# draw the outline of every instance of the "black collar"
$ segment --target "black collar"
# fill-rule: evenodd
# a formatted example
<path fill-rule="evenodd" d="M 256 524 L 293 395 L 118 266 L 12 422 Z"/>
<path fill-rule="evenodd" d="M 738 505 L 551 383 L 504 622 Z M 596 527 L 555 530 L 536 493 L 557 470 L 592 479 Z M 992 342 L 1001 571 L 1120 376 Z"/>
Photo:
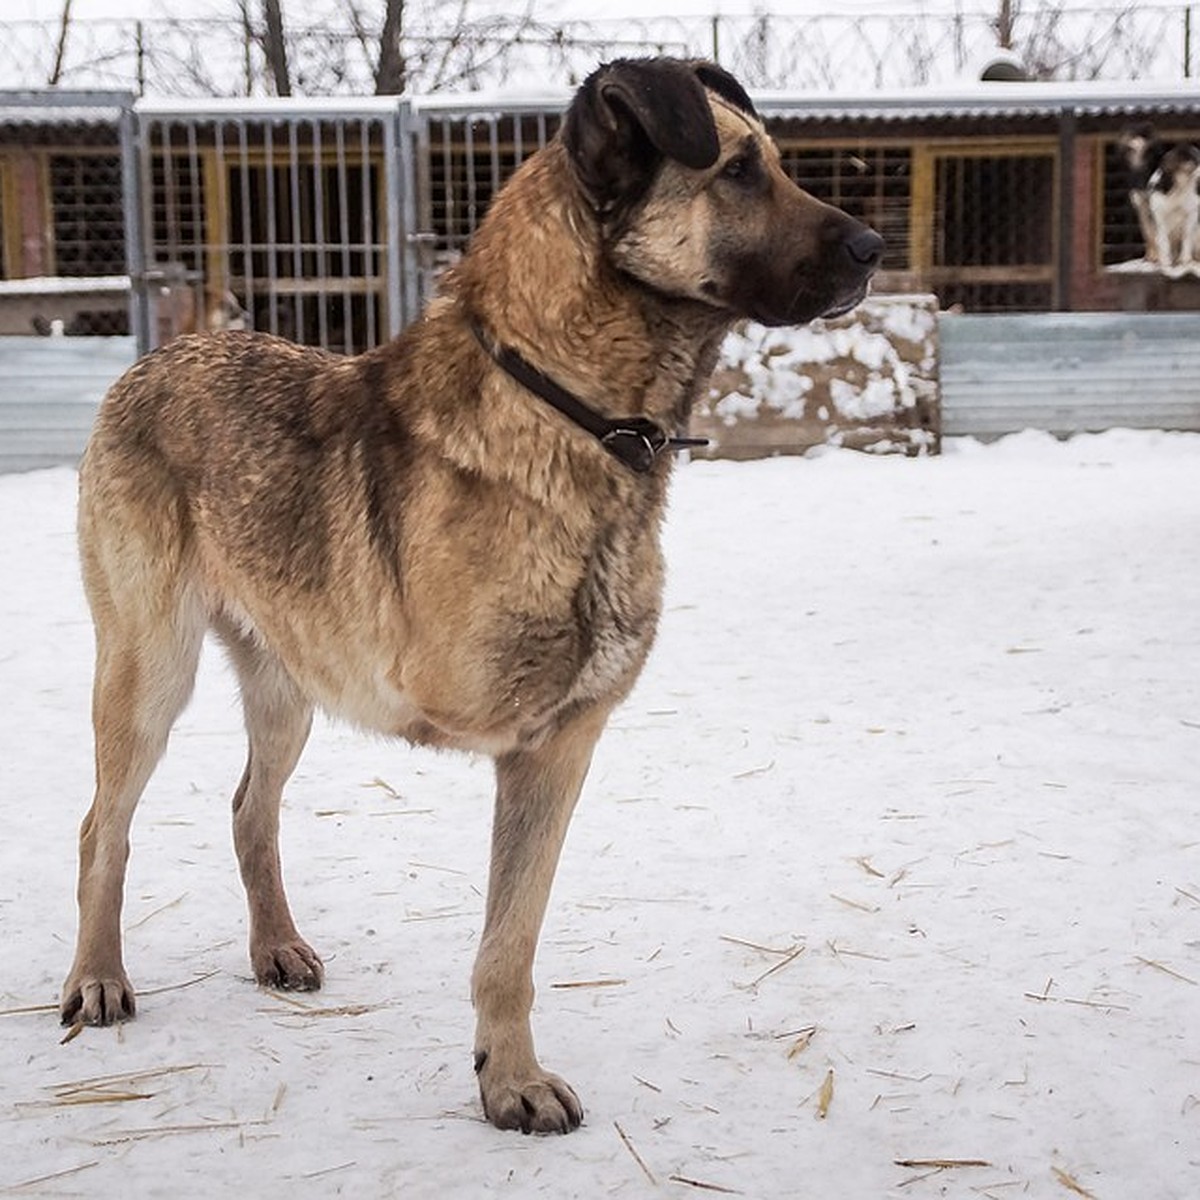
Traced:
<path fill-rule="evenodd" d="M 634 472 L 641 474 L 649 472 L 660 454 L 709 444 L 707 438 L 669 437 L 658 424 L 643 415 L 611 419 L 605 417 L 527 361 L 521 354 L 511 347 L 490 342 L 477 321 L 471 320 L 471 329 L 479 343 L 497 365 L 513 379 L 542 399 L 583 429 L 597 438 L 606 450 Z"/>

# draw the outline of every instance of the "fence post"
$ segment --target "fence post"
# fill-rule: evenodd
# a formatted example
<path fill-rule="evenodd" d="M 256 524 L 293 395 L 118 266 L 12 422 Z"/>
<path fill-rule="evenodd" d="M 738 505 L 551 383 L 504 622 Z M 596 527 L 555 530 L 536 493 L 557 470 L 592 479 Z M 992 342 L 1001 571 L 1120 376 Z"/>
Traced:
<path fill-rule="evenodd" d="M 152 347 L 150 314 L 147 292 L 145 221 L 146 183 L 150 176 L 148 154 L 140 143 L 133 95 L 129 95 L 122 104 L 119 120 L 123 222 L 126 268 L 130 281 L 129 312 L 130 333 L 134 336 L 138 355 L 146 354 Z"/>
<path fill-rule="evenodd" d="M 1058 195 L 1059 207 L 1057 237 L 1056 279 L 1054 289 L 1054 308 L 1059 311 L 1069 311 L 1073 306 L 1072 286 L 1074 273 L 1074 244 L 1076 209 L 1076 171 L 1075 167 L 1077 122 L 1075 112 L 1064 106 L 1059 117 L 1059 146 Z"/>
<path fill-rule="evenodd" d="M 414 139 L 413 134 L 414 122 L 411 101 L 401 98 L 390 122 L 385 125 L 385 167 L 388 223 L 388 237 L 386 249 L 387 274 L 388 336 L 394 337 L 417 316 L 420 303 L 419 262 L 415 237 L 417 226 L 415 198 Z"/>

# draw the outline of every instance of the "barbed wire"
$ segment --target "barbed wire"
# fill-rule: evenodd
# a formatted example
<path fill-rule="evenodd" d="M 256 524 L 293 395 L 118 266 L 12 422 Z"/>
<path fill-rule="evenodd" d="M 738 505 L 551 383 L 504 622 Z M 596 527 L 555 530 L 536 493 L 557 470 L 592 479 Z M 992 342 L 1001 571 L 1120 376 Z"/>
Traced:
<path fill-rule="evenodd" d="M 452 35 L 429 27 L 408 30 L 403 42 L 409 91 L 420 92 L 506 87 L 520 89 L 574 86 L 599 61 L 630 54 L 663 53 L 716 58 L 752 88 L 789 91 L 882 89 L 951 82 L 977 70 L 997 48 L 994 12 L 959 10 L 947 12 L 729 16 L 578 21 L 550 24 L 526 17 L 491 16 L 456 28 Z M 55 22 L 0 22 L 0 76 L 9 87 L 45 87 L 56 71 L 61 86 L 126 88 L 148 96 L 246 96 L 270 94 L 260 29 L 239 20 L 148 19 L 72 21 L 59 58 L 61 27 Z M 1200 5 L 1145 3 L 1099 6 L 1048 3 L 1018 15 L 1012 47 L 1034 79 L 1178 80 L 1192 75 L 1200 40 L 1191 27 Z M 366 94 L 374 89 L 370 42 L 348 28 L 324 24 L 290 27 L 286 41 L 296 95 Z"/>

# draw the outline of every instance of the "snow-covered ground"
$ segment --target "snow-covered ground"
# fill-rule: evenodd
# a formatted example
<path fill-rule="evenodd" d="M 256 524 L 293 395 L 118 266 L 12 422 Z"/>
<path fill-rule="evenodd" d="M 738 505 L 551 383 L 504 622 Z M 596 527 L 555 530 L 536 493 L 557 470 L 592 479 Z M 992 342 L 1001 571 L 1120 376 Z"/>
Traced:
<path fill-rule="evenodd" d="M 139 813 L 127 897 L 127 961 L 141 1000 L 138 1021 L 62 1043 L 52 1006 L 72 953 L 76 826 L 90 799 L 90 627 L 76 577 L 70 471 L 0 478 L 0 1194 L 47 1196 L 582 1197 L 728 1194 L 849 1200 L 1090 1196 L 1100 1200 L 1193 1200 L 1200 1190 L 1200 436 L 1116 432 L 1062 443 L 1027 433 L 988 447 L 952 442 L 941 459 L 872 458 L 841 451 L 803 460 L 692 464 L 678 470 L 667 534 L 670 583 L 661 637 L 642 682 L 604 738 L 564 855 L 539 957 L 536 1023 L 542 1060 L 576 1084 L 588 1111 L 584 1128 L 567 1138 L 501 1134 L 483 1123 L 472 1077 L 468 976 L 480 924 L 490 801 L 490 765 L 319 727 L 287 795 L 284 859 L 301 928 L 326 958 L 327 990 L 298 998 L 257 991 L 248 979 L 243 906 L 226 816 L 243 753 L 234 691 L 215 652 Z"/>

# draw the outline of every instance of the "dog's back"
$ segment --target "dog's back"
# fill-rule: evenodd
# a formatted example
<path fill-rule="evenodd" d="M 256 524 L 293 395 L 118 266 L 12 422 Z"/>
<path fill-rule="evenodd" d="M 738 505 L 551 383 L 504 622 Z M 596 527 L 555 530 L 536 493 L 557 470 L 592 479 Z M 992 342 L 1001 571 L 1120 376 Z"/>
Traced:
<path fill-rule="evenodd" d="M 108 594 L 126 578 L 160 599 L 163 612 L 185 592 L 196 621 L 242 631 L 273 646 L 305 689 L 332 711 L 364 726 L 394 728 L 407 713 L 380 680 L 379 645 L 399 642 L 400 540 L 405 519 L 422 519 L 405 498 L 421 492 L 414 452 L 420 392 L 407 384 L 413 364 L 402 341 L 357 358 L 344 358 L 259 333 L 182 336 L 140 361 L 111 390 L 101 408 L 80 472 L 80 529 L 85 585 L 98 620 L 103 619 Z"/>

